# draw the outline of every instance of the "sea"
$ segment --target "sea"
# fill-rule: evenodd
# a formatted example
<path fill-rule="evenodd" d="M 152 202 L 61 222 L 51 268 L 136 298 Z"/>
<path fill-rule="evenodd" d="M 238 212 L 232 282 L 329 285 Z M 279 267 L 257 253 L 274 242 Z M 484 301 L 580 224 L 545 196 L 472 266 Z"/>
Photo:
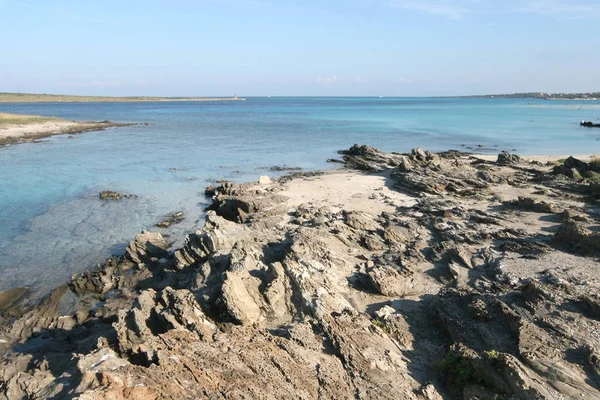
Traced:
<path fill-rule="evenodd" d="M 387 151 L 406 152 L 417 146 L 433 151 L 453 149 L 491 154 L 506 150 L 522 155 L 549 154 L 592 154 L 600 152 L 600 129 L 580 128 L 580 120 L 600 120 L 600 101 L 560 101 L 494 98 L 330 98 L 259 97 L 238 101 L 208 102 L 70 103 L 0 103 L 0 112 L 34 114 L 84 121 L 138 122 L 143 124 L 75 135 L 54 136 L 38 142 L 0 147 L 0 291 L 26 286 L 30 288 L 31 298 L 42 297 L 55 287 L 68 281 L 72 275 L 95 267 L 109 256 L 122 254 L 128 242 L 144 229 L 162 231 L 174 248 L 182 245 L 185 234 L 202 227 L 204 211 L 210 200 L 204 197 L 204 188 L 218 180 L 255 181 L 262 175 L 276 177 L 283 173 L 270 170 L 275 166 L 311 170 L 337 168 L 339 164 L 326 163 L 328 159 L 339 157 L 337 151 L 357 144 L 367 144 Z M 154 226 L 175 212 L 183 212 L 185 220 L 164 230 Z M 97 194 L 105 189 L 135 196 L 118 201 L 101 201 Z"/>

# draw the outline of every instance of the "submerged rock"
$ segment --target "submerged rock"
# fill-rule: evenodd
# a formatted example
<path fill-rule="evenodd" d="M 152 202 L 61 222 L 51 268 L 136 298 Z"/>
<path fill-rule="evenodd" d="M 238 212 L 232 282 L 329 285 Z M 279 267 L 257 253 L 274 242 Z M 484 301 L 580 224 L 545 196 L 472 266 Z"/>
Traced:
<path fill-rule="evenodd" d="M 114 191 L 103 191 L 99 193 L 99 198 L 102 200 L 120 200 L 124 197 L 123 196 L 122 194 Z"/>

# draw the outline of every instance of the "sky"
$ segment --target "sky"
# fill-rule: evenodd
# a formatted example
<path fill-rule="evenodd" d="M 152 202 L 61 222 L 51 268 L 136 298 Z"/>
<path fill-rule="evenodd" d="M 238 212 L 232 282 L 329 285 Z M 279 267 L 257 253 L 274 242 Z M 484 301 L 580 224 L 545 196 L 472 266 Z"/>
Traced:
<path fill-rule="evenodd" d="M 170 0 L 101 0 L 0 0 L 0 92 L 51 93 L 93 95 L 226 96 L 427 96 L 507 93 L 536 91 L 551 92 L 581 92 L 600 91 L 600 0 Z"/>

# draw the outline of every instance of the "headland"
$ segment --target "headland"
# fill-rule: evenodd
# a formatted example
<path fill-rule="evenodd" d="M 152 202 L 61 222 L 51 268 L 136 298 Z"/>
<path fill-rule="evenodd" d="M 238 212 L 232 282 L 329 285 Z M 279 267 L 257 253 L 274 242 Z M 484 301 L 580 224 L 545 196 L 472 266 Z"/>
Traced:
<path fill-rule="evenodd" d="M 59 118 L 34 115 L 30 115 L 6 113 L 0 113 L 0 147 L 8 144 L 12 144 L 28 142 L 34 142 L 49 136 L 66 134 L 71 135 L 93 131 L 98 131 L 113 127 L 118 127 L 136 125 L 132 123 L 120 123 L 108 121 L 71 121 Z"/>
<path fill-rule="evenodd" d="M 93 102 L 147 102 L 170 101 L 241 101 L 246 100 L 235 95 L 232 97 L 167 97 L 145 96 L 87 96 L 71 95 L 49 94 L 10 93 L 4 93 L 0 92 L 0 103 L 34 103 L 57 102 L 92 103 Z"/>

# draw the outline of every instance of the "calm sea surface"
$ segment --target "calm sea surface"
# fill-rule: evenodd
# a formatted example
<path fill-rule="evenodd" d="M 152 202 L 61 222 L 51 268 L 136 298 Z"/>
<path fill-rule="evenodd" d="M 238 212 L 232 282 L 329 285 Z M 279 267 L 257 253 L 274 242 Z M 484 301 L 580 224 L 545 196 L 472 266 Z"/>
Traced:
<path fill-rule="evenodd" d="M 208 202 L 203 195 L 203 187 L 217 179 L 256 180 L 261 174 L 274 175 L 268 167 L 284 165 L 309 169 L 332 168 L 325 161 L 336 156 L 336 151 L 356 143 L 372 145 L 388 151 L 406 152 L 419 145 L 433 151 L 481 146 L 494 152 L 506 149 L 522 154 L 590 154 L 600 152 L 600 129 L 579 128 L 579 121 L 600 119 L 600 102 L 575 102 L 490 99 L 340 98 L 251 98 L 238 102 L 73 103 L 21 104 L 0 104 L 0 112 L 39 114 L 77 120 L 108 120 L 122 122 L 148 122 L 147 126 L 128 127 L 67 137 L 55 136 L 41 143 L 23 144 L 0 148 L 0 291 L 19 286 L 29 286 L 38 295 L 68 280 L 71 275 L 92 267 L 110 255 L 122 253 L 127 242 L 142 229 L 153 227 L 165 215 L 183 210 L 187 219 L 182 223 L 164 231 L 180 246 L 183 235 L 202 223 L 202 211 Z M 134 194 L 138 198 L 103 203 L 96 196 L 102 189 Z"/>

